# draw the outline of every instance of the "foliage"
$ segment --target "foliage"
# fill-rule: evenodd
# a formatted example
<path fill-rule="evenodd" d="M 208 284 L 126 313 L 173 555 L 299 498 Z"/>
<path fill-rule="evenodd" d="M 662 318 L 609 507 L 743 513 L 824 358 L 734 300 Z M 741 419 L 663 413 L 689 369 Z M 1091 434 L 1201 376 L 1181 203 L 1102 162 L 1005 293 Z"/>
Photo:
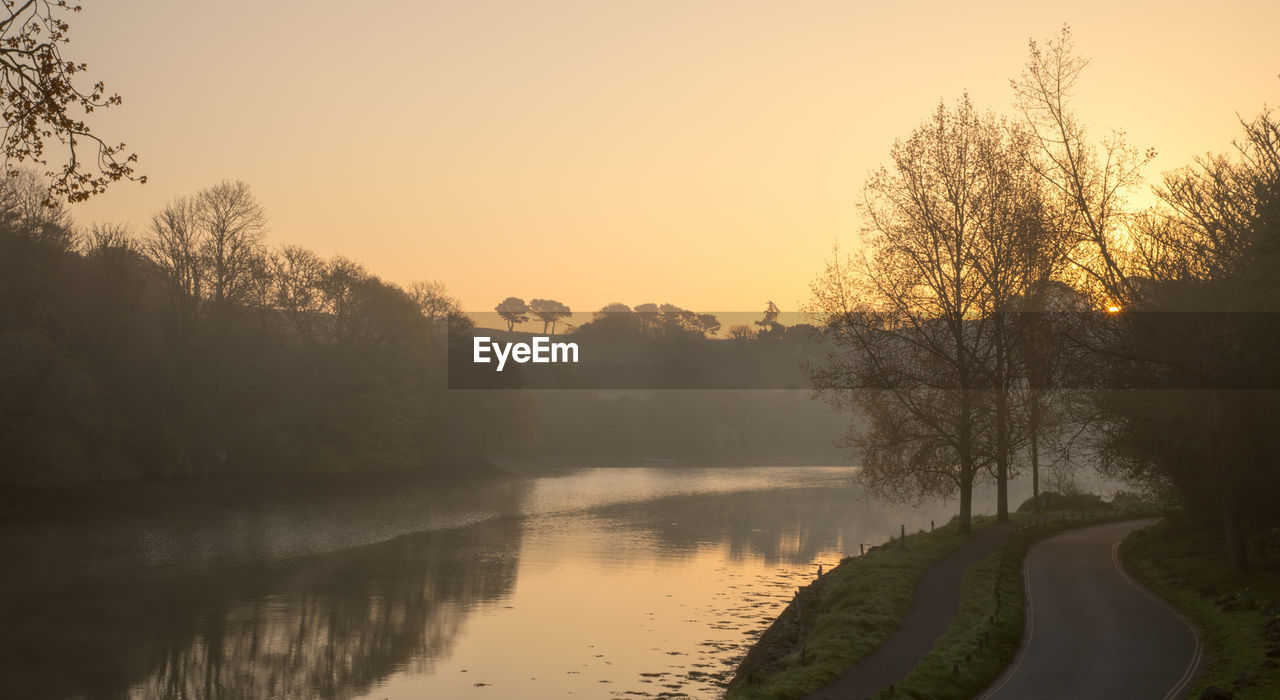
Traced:
<path fill-rule="evenodd" d="M 123 142 L 112 146 L 93 133 L 85 118 L 94 111 L 121 105 L 120 95 L 108 93 L 101 81 L 87 88 L 81 87 L 81 78 L 87 64 L 64 59 L 61 47 L 69 42 L 70 27 L 65 17 L 82 9 L 63 0 L 4 0 L 4 13 L 0 13 L 0 107 L 5 125 L 2 146 L 6 176 L 18 176 L 26 162 L 49 166 L 46 144 L 53 139 L 65 148 L 64 161 L 45 173 L 51 180 L 43 201 L 51 206 L 60 198 L 74 203 L 104 192 L 109 184 L 125 178 L 145 183 L 147 177 L 135 174 L 136 154 L 126 154 Z M 86 159 L 85 146 L 94 151 L 92 158 Z"/>
<path fill-rule="evenodd" d="M 1228 690 L 1239 700 L 1272 698 L 1280 694 L 1280 673 L 1266 656 L 1276 645 L 1266 637 L 1280 626 L 1280 578 L 1273 569 L 1280 562 L 1260 539 L 1249 543 L 1254 556 L 1263 560 L 1271 571 L 1242 574 L 1232 572 L 1216 537 L 1194 521 L 1175 519 L 1135 533 L 1126 539 L 1120 551 L 1126 570 L 1192 620 L 1209 649 L 1203 672 L 1187 696 L 1196 697 L 1211 685 Z"/>
<path fill-rule="evenodd" d="M 812 310 L 837 350 L 811 375 L 814 388 L 859 417 L 847 439 L 864 464 L 863 477 L 879 495 L 902 501 L 960 493 L 962 519 L 973 481 L 991 474 L 999 486 L 1028 466 L 1038 494 L 1043 456 L 1060 486 L 1071 486 L 1071 471 L 1084 457 L 1108 474 L 1180 504 L 1205 523 L 1221 523 L 1225 548 L 1238 571 L 1249 566 L 1243 542 L 1251 529 L 1273 527 L 1280 509 L 1280 492 L 1268 430 L 1280 409 L 1280 331 L 1273 320 L 1280 300 L 1280 122 L 1270 110 L 1241 121 L 1243 135 L 1230 155 L 1210 156 L 1164 176 L 1156 206 L 1139 213 L 1126 202 L 1155 151 L 1135 149 L 1120 133 L 1095 141 L 1072 109 L 1072 96 L 1088 62 L 1076 54 L 1067 28 L 1047 43 L 1030 42 L 1027 68 L 1011 83 L 1018 112 L 1013 122 L 978 113 L 965 99 L 950 110 L 945 105 L 890 152 L 891 165 L 871 174 L 866 187 L 867 230 L 859 256 L 832 260 L 813 287 Z"/>
<path fill-rule="evenodd" d="M 515 297 L 508 297 L 498 304 L 495 309 L 503 320 L 507 323 L 507 330 L 512 331 L 516 325 L 526 322 L 528 320 L 530 309 L 523 299 Z"/>
<path fill-rule="evenodd" d="M 342 257 L 326 261 L 294 245 L 271 251 L 264 244 L 265 212 L 244 184 L 223 182 L 192 197 L 175 199 L 154 217 L 150 233 L 138 240 L 121 227 L 93 226 L 75 251 L 67 243 L 72 237 L 57 219 L 32 219 L 17 205 L 0 217 L 0 449 L 0 483 L 52 484 L 136 477 L 191 477 L 244 474 L 395 470 L 444 472 L 517 446 L 526 420 L 519 402 L 500 395 L 456 396 L 445 391 L 446 323 L 461 312 L 440 285 L 423 284 L 411 295 Z M 0 189 L 23 185 L 10 179 Z"/>
<path fill-rule="evenodd" d="M 572 316 L 572 311 L 568 306 L 556 300 L 542 299 L 533 299 L 528 304 L 529 311 L 534 317 L 543 322 L 543 333 L 547 333 L 548 326 L 554 335 L 556 325 L 561 321 Z"/>

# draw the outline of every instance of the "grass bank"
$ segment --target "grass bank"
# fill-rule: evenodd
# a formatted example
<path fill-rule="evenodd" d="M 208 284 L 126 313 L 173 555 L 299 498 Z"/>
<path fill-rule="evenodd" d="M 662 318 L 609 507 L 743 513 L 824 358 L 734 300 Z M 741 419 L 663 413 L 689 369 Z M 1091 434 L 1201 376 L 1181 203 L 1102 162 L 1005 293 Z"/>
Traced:
<path fill-rule="evenodd" d="M 904 548 L 900 539 L 870 550 L 866 555 L 843 560 L 840 565 L 798 592 L 796 597 L 747 655 L 731 684 L 727 697 L 734 700 L 798 698 L 820 687 L 880 646 L 901 621 L 909 609 L 917 582 L 926 569 L 969 539 L 958 533 L 954 523 L 930 531 L 907 535 Z M 993 524 L 994 518 L 976 517 L 973 523 L 974 531 Z"/>
<path fill-rule="evenodd" d="M 917 583 L 924 571 L 967 540 L 950 524 L 931 533 L 908 535 L 905 549 L 896 541 L 860 557 L 848 559 L 801 591 L 767 631 L 744 660 L 727 693 L 728 700 L 787 700 L 801 697 L 825 685 L 880 646 L 901 622 L 910 606 Z M 1114 510 L 1100 517 L 1077 513 L 1015 514 L 1013 518 L 1027 520 L 1028 527 L 1016 531 L 1000 550 L 969 567 L 963 578 L 959 611 L 942 638 L 906 679 L 894 685 L 895 697 L 971 699 L 997 678 L 1016 653 L 1023 627 L 1022 559 L 1034 542 L 1067 529 L 1139 516 Z M 975 518 L 974 530 L 994 524 L 994 517 Z"/>
<path fill-rule="evenodd" d="M 1231 697 L 1237 700 L 1280 698 L 1280 574 L 1276 573 L 1272 562 L 1260 562 L 1256 569 L 1271 568 L 1243 575 L 1233 573 L 1222 555 L 1218 538 L 1199 527 L 1167 521 L 1129 536 L 1121 547 L 1122 561 L 1128 572 L 1190 619 L 1198 628 L 1207 650 L 1201 676 L 1187 697 L 1198 697 L 1212 685 L 1225 693 L 1212 697 Z"/>
<path fill-rule="evenodd" d="M 894 697 L 940 700 L 963 700 L 975 697 L 994 682 L 1016 655 L 1024 629 L 1025 593 L 1022 572 L 1025 555 L 1034 543 L 1069 529 L 1139 517 L 1146 513 L 1113 511 L 1106 515 L 1051 513 L 1040 516 L 1012 534 L 1001 549 L 969 567 L 962 580 L 960 608 L 945 633 L 911 673 L 894 687 Z M 889 695 L 885 688 L 880 695 Z"/>

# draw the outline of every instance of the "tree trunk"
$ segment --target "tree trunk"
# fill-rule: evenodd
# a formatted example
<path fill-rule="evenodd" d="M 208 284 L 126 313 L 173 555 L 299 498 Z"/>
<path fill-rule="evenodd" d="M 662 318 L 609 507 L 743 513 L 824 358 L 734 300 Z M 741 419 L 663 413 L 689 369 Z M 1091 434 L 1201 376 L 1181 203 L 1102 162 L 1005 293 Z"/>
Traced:
<path fill-rule="evenodd" d="M 968 382 L 962 381 L 960 400 L 959 440 L 957 446 L 957 457 L 960 470 L 958 479 L 961 498 L 958 533 L 967 535 L 971 533 L 972 502 L 972 488 L 975 474 L 973 453 L 972 422 L 974 396 L 967 386 Z M 957 349 L 961 347 L 957 340 Z"/>
<path fill-rule="evenodd" d="M 1224 552 L 1231 569 L 1237 573 L 1246 573 L 1248 569 L 1247 555 L 1245 549 L 1238 502 L 1238 493 L 1236 455 L 1230 454 L 1222 437 L 1224 432 L 1223 428 L 1226 419 L 1222 404 L 1222 398 L 1218 391 L 1210 391 L 1208 396 L 1210 429 L 1210 454 L 1218 459 L 1219 480 L 1221 513 L 1223 518 Z"/>
<path fill-rule="evenodd" d="M 1232 571 L 1241 574 L 1248 573 L 1248 564 L 1236 495 L 1233 474 L 1226 474 L 1222 488 L 1222 507 L 1225 553 Z"/>
<path fill-rule="evenodd" d="M 996 452 L 995 456 L 997 467 L 997 521 L 1001 523 L 1009 523 L 1008 487 L 1010 451 L 1010 417 L 1007 380 L 1009 370 L 1005 342 L 1006 317 L 1003 311 L 996 311 L 996 332 L 995 336 L 996 356 L 995 390 L 996 394 Z"/>
<path fill-rule="evenodd" d="M 1033 512 L 1039 515 L 1042 511 L 1039 487 L 1038 443 L 1039 421 L 1039 395 L 1033 390 L 1031 397 L 1030 417 L 1029 424 L 1030 456 L 1032 475 L 1033 499 Z"/>
<path fill-rule="evenodd" d="M 972 493 L 973 481 L 971 467 L 962 462 L 961 468 L 962 472 L 960 482 L 960 507 L 958 527 L 958 533 L 967 535 L 971 533 L 972 501 Z"/>
<path fill-rule="evenodd" d="M 1010 518 L 1008 504 L 1008 469 L 1007 458 L 998 459 L 997 470 L 997 521 L 1003 523 L 1009 522 Z"/>

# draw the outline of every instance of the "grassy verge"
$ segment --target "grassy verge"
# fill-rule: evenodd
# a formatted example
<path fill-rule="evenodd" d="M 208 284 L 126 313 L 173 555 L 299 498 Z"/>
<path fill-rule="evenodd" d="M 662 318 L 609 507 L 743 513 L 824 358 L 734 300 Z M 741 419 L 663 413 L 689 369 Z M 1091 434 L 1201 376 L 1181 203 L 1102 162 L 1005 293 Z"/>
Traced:
<path fill-rule="evenodd" d="M 905 548 L 899 540 L 869 551 L 865 556 L 850 558 L 801 591 L 747 655 L 726 696 L 734 700 L 798 698 L 822 686 L 881 645 L 902 620 L 910 606 L 916 584 L 924 571 L 967 540 L 951 523 L 932 532 L 907 535 Z M 974 518 L 974 530 L 993 524 L 993 518 Z"/>
<path fill-rule="evenodd" d="M 996 680 L 1016 654 L 1024 627 L 1024 587 L 1022 575 L 1022 563 L 1026 553 L 1035 542 L 1068 529 L 1139 516 L 1132 514 L 1064 518 L 1062 513 L 1045 514 L 1046 521 L 1018 530 L 1010 536 L 1003 548 L 969 567 L 962 580 L 960 606 L 957 614 L 942 637 L 909 675 L 894 687 L 895 697 L 962 700 L 974 697 Z"/>
<path fill-rule="evenodd" d="M 1232 573 L 1221 555 L 1217 540 L 1200 528 L 1165 522 L 1136 533 L 1125 540 L 1121 552 L 1125 568 L 1136 578 L 1196 624 L 1208 651 L 1202 676 L 1187 696 L 1196 698 L 1208 687 L 1215 686 L 1231 694 L 1237 700 L 1280 698 L 1280 658 L 1268 658 L 1267 653 L 1280 647 L 1280 575 L 1270 572 L 1258 572 L 1242 575 Z"/>
<path fill-rule="evenodd" d="M 860 557 L 847 560 L 801 592 L 746 657 L 726 696 L 730 700 L 783 700 L 802 697 L 826 684 L 880 646 L 905 616 L 922 572 L 966 541 L 951 524 L 934 532 L 909 535 L 904 549 L 893 543 Z M 996 679 L 1017 651 L 1023 627 L 1022 557 L 1034 542 L 1067 529 L 1140 516 L 1113 512 L 1105 516 L 1053 513 L 1042 516 L 1047 521 L 1016 531 L 1003 548 L 971 566 L 963 577 L 959 612 L 943 636 L 912 673 L 894 688 L 896 697 L 935 698 L 971 698 Z M 975 519 L 975 529 L 993 524 L 993 518 Z M 1029 514 L 1015 514 L 1014 518 L 1032 518 Z"/>

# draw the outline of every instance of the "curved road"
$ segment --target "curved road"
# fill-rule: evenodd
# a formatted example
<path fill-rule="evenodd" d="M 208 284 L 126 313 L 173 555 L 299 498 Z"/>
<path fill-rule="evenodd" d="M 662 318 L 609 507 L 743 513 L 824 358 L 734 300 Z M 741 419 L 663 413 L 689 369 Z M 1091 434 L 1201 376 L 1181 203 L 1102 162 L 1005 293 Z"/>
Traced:
<path fill-rule="evenodd" d="M 1023 572 L 1027 593 L 1027 624 L 1021 648 L 1005 674 L 979 697 L 984 700 L 1129 699 L 1151 698 L 1157 700 L 1181 697 L 1196 674 L 1203 651 L 1199 639 L 1187 621 L 1136 583 L 1120 566 L 1117 554 L 1118 544 L 1130 532 L 1151 525 L 1154 519 L 1110 524 L 1062 533 L 1031 548 Z"/>

